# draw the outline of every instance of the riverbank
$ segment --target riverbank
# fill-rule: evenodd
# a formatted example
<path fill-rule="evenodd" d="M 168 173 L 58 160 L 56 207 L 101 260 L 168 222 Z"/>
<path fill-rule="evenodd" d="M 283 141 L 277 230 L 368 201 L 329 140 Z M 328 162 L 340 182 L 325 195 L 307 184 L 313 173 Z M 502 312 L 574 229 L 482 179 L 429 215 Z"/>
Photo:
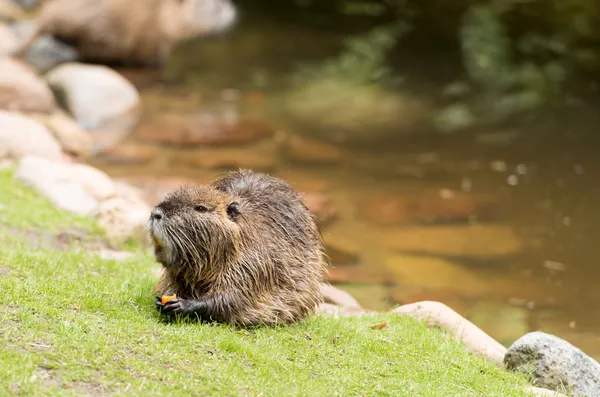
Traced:
<path fill-rule="evenodd" d="M 168 324 L 161 321 L 154 308 L 150 292 L 155 281 L 157 267 L 151 255 L 141 248 L 131 248 L 119 255 L 111 254 L 95 221 L 56 210 L 49 201 L 13 180 L 11 170 L 0 172 L 3 188 L 0 197 L 1 240 L 0 265 L 0 311 L 4 325 L 0 335 L 4 347 L 0 355 L 0 395 L 166 395 L 175 390 L 193 395 L 331 395 L 468 396 L 475 394 L 490 396 L 524 396 L 525 379 L 502 369 L 488 360 L 470 353 L 460 344 L 412 318 L 390 313 L 379 313 L 353 317 L 316 316 L 303 323 L 287 327 L 244 330 L 220 325 L 201 325 L 187 322 Z M 383 322 L 388 324 L 383 328 L 372 325 Z"/>

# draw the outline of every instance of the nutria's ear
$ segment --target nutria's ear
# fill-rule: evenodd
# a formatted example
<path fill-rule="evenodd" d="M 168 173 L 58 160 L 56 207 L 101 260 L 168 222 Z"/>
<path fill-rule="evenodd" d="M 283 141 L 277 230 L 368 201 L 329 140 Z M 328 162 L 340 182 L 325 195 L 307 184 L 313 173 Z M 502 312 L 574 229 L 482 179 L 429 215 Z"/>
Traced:
<path fill-rule="evenodd" d="M 228 205 L 227 210 L 227 212 L 228 216 L 232 219 L 236 219 L 240 217 L 241 215 L 239 204 L 236 202 L 232 202 Z"/>

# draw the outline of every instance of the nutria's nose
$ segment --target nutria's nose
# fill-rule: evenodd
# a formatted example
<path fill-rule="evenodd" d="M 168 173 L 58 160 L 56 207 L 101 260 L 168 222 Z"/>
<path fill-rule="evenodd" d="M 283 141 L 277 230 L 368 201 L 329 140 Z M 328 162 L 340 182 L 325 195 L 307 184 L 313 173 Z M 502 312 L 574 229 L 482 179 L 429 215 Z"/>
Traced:
<path fill-rule="evenodd" d="M 163 213 L 161 209 L 157 207 L 156 207 L 152 210 L 151 214 L 151 218 L 154 220 L 158 221 L 162 219 L 163 215 Z"/>

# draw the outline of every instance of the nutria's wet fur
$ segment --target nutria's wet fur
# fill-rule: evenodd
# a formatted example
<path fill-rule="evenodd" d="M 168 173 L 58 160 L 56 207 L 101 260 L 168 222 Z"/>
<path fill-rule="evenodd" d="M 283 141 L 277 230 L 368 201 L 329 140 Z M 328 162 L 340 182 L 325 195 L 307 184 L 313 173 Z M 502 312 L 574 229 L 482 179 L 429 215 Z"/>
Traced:
<path fill-rule="evenodd" d="M 46 0 L 42 5 L 37 30 L 23 46 L 18 50 L 17 55 L 22 55 L 41 34 L 49 34 L 76 47 L 81 58 L 87 60 L 106 62 L 124 62 L 148 64 L 163 64 L 174 43 L 188 38 L 220 32 L 229 28 L 235 23 L 237 11 L 231 0 Z"/>
<path fill-rule="evenodd" d="M 164 305 L 157 299 L 156 306 L 163 313 L 196 314 L 205 319 L 237 325 L 284 324 L 299 321 L 314 312 L 323 299 L 320 291 L 327 265 L 320 232 L 315 218 L 296 191 L 287 183 L 274 177 L 245 170 L 226 173 L 209 186 L 184 187 L 168 196 L 153 209 L 148 225 L 149 233 L 154 241 L 157 260 L 164 265 L 164 273 L 153 291 L 157 296 L 177 294 L 177 299 Z"/>

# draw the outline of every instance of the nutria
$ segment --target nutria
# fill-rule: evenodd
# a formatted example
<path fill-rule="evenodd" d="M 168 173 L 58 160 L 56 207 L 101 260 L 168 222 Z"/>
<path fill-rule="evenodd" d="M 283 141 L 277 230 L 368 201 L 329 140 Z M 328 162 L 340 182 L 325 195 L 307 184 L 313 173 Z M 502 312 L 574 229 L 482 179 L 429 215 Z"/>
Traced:
<path fill-rule="evenodd" d="M 185 186 L 170 194 L 152 210 L 148 224 L 149 233 L 154 243 L 156 259 L 164 266 L 164 271 L 154 290 L 157 296 L 156 307 L 163 314 L 194 315 L 206 320 L 246 326 L 264 324 L 289 324 L 300 320 L 313 312 L 323 300 L 320 291 L 327 265 L 320 232 L 314 215 L 310 212 L 298 193 L 287 183 L 275 177 L 246 170 L 228 172 L 208 186 Z M 176 294 L 177 298 L 163 305 L 160 296 Z"/>
<path fill-rule="evenodd" d="M 234 24 L 236 17 L 236 9 L 230 0 L 50 0 L 43 3 L 36 31 L 15 54 L 22 55 L 41 34 L 49 34 L 62 41 L 74 45 L 82 59 L 106 62 L 127 62 L 149 64 L 154 63 L 163 64 L 174 43 L 188 38 L 220 32 Z"/>

